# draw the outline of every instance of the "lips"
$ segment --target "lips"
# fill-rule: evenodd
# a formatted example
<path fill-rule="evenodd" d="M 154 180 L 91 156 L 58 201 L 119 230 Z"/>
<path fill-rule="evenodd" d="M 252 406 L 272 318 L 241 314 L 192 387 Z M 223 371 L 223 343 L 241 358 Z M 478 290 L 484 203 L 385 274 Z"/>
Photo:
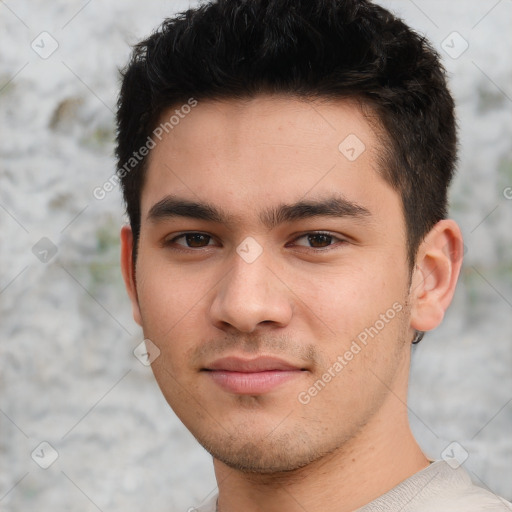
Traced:
<path fill-rule="evenodd" d="M 222 370 L 236 372 L 241 372 L 250 373 L 276 370 L 277 371 L 298 370 L 302 369 L 278 358 L 270 357 L 260 357 L 248 360 L 235 357 L 224 357 L 226 358 L 219 359 L 208 365 L 207 370 Z"/>
<path fill-rule="evenodd" d="M 217 360 L 207 366 L 204 370 L 211 379 L 224 390 L 236 394 L 249 394 L 256 395 L 266 393 L 295 378 L 302 376 L 304 369 L 276 357 L 260 357 L 253 359 L 245 359 L 234 357 L 226 357 Z"/>

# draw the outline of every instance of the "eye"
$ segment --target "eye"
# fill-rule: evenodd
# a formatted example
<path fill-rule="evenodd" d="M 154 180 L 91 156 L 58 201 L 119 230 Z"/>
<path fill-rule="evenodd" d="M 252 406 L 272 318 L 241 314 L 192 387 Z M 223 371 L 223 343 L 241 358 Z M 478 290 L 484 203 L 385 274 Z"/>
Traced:
<path fill-rule="evenodd" d="M 337 242 L 342 243 L 346 241 L 330 233 L 326 232 L 315 232 L 302 235 L 294 240 L 295 245 L 303 246 L 311 248 L 322 249 L 328 248 L 334 245 L 340 245 L 335 243 Z"/>
<path fill-rule="evenodd" d="M 171 245 L 175 244 L 187 248 L 201 248 L 206 247 L 212 245 L 213 237 L 204 233 L 194 232 L 189 233 L 185 233 L 172 238 L 165 241 L 165 245 Z"/>

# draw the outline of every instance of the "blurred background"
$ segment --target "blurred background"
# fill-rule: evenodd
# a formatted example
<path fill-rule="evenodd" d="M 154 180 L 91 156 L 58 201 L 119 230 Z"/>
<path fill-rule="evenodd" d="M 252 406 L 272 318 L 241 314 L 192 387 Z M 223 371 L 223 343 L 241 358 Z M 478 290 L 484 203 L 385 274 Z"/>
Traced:
<path fill-rule="evenodd" d="M 0 2 L 0 107 L 2 126 L 0 141 L 0 330 L 0 509 L 6 511 L 185 511 L 217 491 L 210 456 L 198 445 L 164 401 L 150 371 L 132 353 L 143 338 L 132 317 L 119 270 L 119 230 L 125 219 L 120 193 L 117 187 L 98 200 L 92 193 L 115 173 L 113 153 L 115 103 L 119 84 L 118 69 L 126 64 L 131 45 L 150 33 L 164 18 L 197 3 L 185 1 L 86 0 L 82 1 L 5 0 Z M 455 299 L 441 327 L 424 338 L 414 351 L 411 375 L 410 416 L 414 432 L 428 456 L 438 459 L 447 453 L 455 454 L 478 484 L 512 500 L 512 61 L 511 0 L 398 0 L 381 2 L 430 39 L 443 58 L 458 107 L 461 152 L 458 173 L 451 191 L 451 216 L 460 223 L 465 237 L 465 262 Z"/>

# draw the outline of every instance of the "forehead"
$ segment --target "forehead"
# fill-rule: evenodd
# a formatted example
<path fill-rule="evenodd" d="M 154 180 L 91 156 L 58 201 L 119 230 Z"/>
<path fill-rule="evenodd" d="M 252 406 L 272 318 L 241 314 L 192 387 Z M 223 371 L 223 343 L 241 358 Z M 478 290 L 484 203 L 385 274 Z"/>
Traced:
<path fill-rule="evenodd" d="M 166 132 L 151 151 L 141 201 L 143 219 L 152 206 L 167 195 L 178 195 L 195 201 L 203 200 L 222 205 L 223 209 L 242 215 L 262 209 L 264 205 L 296 202 L 302 199 L 317 198 L 338 193 L 368 208 L 382 209 L 389 202 L 399 202 L 398 194 L 385 182 L 378 172 L 380 142 L 378 134 L 356 103 L 344 100 L 328 101 L 301 100 L 295 97 L 263 95 L 246 100 L 201 101 Z M 175 107 L 162 115 L 161 122 L 165 122 L 174 112 Z"/>

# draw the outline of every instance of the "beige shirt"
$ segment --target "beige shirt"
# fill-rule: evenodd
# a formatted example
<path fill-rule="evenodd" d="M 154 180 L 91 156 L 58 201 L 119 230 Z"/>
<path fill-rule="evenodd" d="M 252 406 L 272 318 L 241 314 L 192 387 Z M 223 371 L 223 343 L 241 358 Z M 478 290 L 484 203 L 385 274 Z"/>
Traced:
<path fill-rule="evenodd" d="M 461 467 L 454 469 L 448 462 L 441 460 L 433 463 L 428 467 L 415 474 L 375 500 L 359 509 L 355 512 L 500 512 L 512 512 L 512 504 L 484 489 L 473 484 L 467 472 Z M 192 510 L 199 512 L 216 512 L 216 504 L 218 495 L 214 495 L 198 508 Z"/>

